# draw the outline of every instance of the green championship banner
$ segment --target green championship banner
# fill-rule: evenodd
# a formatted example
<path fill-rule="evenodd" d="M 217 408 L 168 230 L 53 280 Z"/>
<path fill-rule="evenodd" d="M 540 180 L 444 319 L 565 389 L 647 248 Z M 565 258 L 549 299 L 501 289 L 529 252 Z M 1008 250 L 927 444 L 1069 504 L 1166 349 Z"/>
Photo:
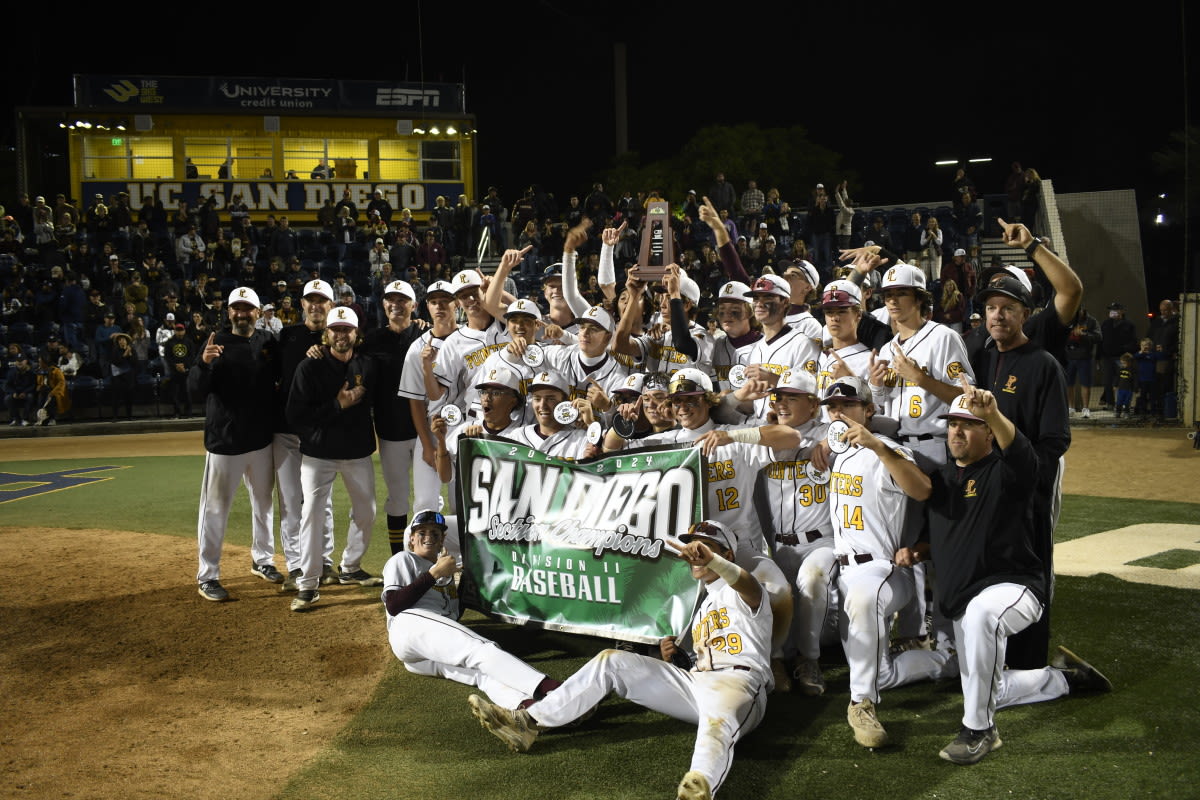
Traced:
<path fill-rule="evenodd" d="M 463 603 L 508 622 L 644 643 L 656 643 L 664 636 L 681 635 L 687 628 L 701 589 L 686 563 L 674 555 L 663 539 L 683 534 L 691 523 L 704 518 L 705 478 L 701 453 L 696 447 L 616 453 L 583 463 L 565 461 L 508 441 L 461 438 L 458 456 L 458 516 L 464 567 L 462 593 Z"/>

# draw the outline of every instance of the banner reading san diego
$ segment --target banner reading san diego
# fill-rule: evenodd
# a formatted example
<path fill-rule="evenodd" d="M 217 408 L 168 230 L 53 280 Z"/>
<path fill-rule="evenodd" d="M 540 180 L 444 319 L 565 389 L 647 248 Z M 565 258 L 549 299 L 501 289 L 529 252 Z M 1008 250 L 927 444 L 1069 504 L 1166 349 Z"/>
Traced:
<path fill-rule="evenodd" d="M 700 590 L 686 564 L 671 553 L 663 540 L 684 533 L 692 522 L 704 518 L 703 458 L 695 447 L 613 454 L 587 463 L 566 462 L 503 440 L 464 439 L 460 441 L 458 503 L 464 565 L 474 591 L 467 591 L 468 604 L 501 619 L 518 624 L 530 623 L 551 629 L 649 643 L 685 631 Z"/>

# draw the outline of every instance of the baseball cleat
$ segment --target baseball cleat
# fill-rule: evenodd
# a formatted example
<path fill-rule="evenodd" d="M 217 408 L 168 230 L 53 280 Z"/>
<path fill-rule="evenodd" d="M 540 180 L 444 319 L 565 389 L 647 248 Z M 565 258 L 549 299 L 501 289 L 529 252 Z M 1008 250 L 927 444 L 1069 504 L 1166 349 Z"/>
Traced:
<path fill-rule="evenodd" d="M 819 664 L 817 660 L 802 657 L 797 661 L 793 674 L 793 685 L 798 687 L 803 694 L 810 696 L 819 696 L 824 693 L 826 686 Z"/>
<path fill-rule="evenodd" d="M 280 587 L 280 592 L 293 592 L 298 590 L 297 581 L 304 574 L 301 569 L 297 568 L 289 571 L 288 575 L 283 581 Z"/>
<path fill-rule="evenodd" d="M 712 792 L 708 781 L 703 774 L 692 769 L 684 775 L 677 789 L 677 800 L 712 800 Z"/>
<path fill-rule="evenodd" d="M 274 566 L 270 564 L 264 565 L 252 565 L 251 573 L 271 583 L 280 584 L 284 582 L 284 577 Z"/>
<path fill-rule="evenodd" d="M 338 584 L 338 574 L 334 569 L 332 564 L 325 564 L 319 582 L 323 586 Z"/>
<path fill-rule="evenodd" d="M 208 600 L 216 602 L 221 602 L 229 600 L 230 596 L 227 590 L 222 586 L 218 580 L 209 580 L 199 584 L 198 591 L 201 596 Z"/>
<path fill-rule="evenodd" d="M 529 750 L 539 734 L 538 726 L 526 710 L 520 709 L 513 711 L 494 704 L 476 694 L 471 694 L 468 699 L 472 713 L 480 722 L 482 726 L 502 741 L 514 752 L 525 752 Z"/>
<path fill-rule="evenodd" d="M 290 610 L 294 612 L 302 612 L 310 610 L 313 605 L 320 600 L 320 596 L 318 590 L 300 590 L 295 598 L 291 601 Z"/>
<path fill-rule="evenodd" d="M 999 749 L 1002 745 L 997 729 L 994 725 L 987 729 L 976 730 L 964 726 L 954 740 L 940 751 L 939 755 L 943 759 L 959 765 L 970 765 L 976 763 L 993 750 Z"/>
<path fill-rule="evenodd" d="M 1097 669 L 1065 647 L 1058 646 L 1058 653 L 1050 660 L 1050 666 L 1063 671 L 1067 680 L 1071 692 L 1091 691 L 1098 692 L 1109 692 L 1113 688 L 1110 680 Z"/>
<path fill-rule="evenodd" d="M 382 578 L 372 575 L 361 568 L 352 572 L 340 571 L 337 580 L 340 584 L 357 584 L 361 586 L 381 586 L 383 583 Z"/>
<path fill-rule="evenodd" d="M 847 715 L 848 722 L 854 732 L 854 737 L 857 743 L 868 748 L 879 748 L 887 745 L 889 741 L 886 731 L 878 720 L 874 704 L 870 699 L 865 699 L 858 703 L 853 702 L 848 706 Z"/>

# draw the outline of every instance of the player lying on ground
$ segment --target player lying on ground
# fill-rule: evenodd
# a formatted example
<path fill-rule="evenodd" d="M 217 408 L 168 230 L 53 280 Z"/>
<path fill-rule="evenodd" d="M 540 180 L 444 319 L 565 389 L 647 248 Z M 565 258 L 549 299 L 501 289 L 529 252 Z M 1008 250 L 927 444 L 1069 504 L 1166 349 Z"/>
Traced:
<path fill-rule="evenodd" d="M 721 523 L 707 521 L 695 524 L 681 539 L 680 554 L 691 566 L 692 576 L 706 583 L 707 595 L 692 621 L 691 634 L 696 659 L 684 652 L 673 636 L 660 641 L 661 660 L 620 650 L 603 650 L 549 696 L 521 710 L 510 711 L 472 694 L 468 702 L 481 724 L 516 751 L 528 751 L 542 729 L 560 727 L 583 717 L 612 692 L 650 709 L 697 725 L 697 735 L 690 768 L 678 786 L 678 798 L 693 800 L 712 797 L 729 772 L 735 743 L 756 727 L 763 717 L 772 680 L 769 658 L 771 631 L 771 609 L 757 580 L 734 562 L 734 539 Z"/>

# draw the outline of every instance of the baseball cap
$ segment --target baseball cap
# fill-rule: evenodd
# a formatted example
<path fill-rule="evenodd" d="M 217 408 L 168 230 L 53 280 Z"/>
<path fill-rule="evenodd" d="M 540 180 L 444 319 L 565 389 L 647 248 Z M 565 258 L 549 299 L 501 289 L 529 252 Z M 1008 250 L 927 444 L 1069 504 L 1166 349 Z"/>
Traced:
<path fill-rule="evenodd" d="M 750 300 L 746 297 L 746 293 L 750 291 L 750 287 L 744 283 L 737 281 L 730 281 L 722 285 L 718 293 L 717 302 L 739 301 L 749 304 Z"/>
<path fill-rule="evenodd" d="M 806 260 L 800 259 L 790 263 L 789 266 L 782 269 L 782 274 L 786 277 L 793 275 L 798 275 L 805 278 L 809 284 L 815 288 L 820 285 L 820 280 L 819 275 L 814 265 Z"/>
<path fill-rule="evenodd" d="M 528 316 L 537 319 L 541 319 L 541 313 L 540 309 L 533 301 L 526 299 L 518 299 L 509 305 L 504 316 L 505 320 L 517 315 Z"/>
<path fill-rule="evenodd" d="M 274 311 L 276 307 L 272 304 L 268 303 L 268 304 L 264 305 L 262 310 L 265 312 L 266 311 Z"/>
<path fill-rule="evenodd" d="M 822 296 L 821 306 L 827 308 L 844 308 L 860 306 L 862 302 L 861 292 L 858 286 L 847 280 L 836 280 L 827 285 Z"/>
<path fill-rule="evenodd" d="M 508 389 L 519 395 L 521 394 L 519 381 L 514 372 L 506 367 L 499 367 L 488 370 L 481 382 L 475 385 L 475 389 L 480 390 L 490 387 Z"/>
<path fill-rule="evenodd" d="M 613 394 L 624 393 L 635 395 L 640 395 L 642 391 L 643 386 L 646 376 L 644 373 L 632 373 L 626 377 L 618 387 L 614 390 Z"/>
<path fill-rule="evenodd" d="M 311 294 L 315 294 L 324 298 L 332 302 L 335 298 L 334 297 L 332 288 L 329 283 L 319 279 L 314 279 L 305 284 L 301 296 L 306 297 Z"/>
<path fill-rule="evenodd" d="M 805 369 L 788 369 L 783 372 L 773 391 L 777 392 L 817 396 L 816 377 Z"/>
<path fill-rule="evenodd" d="M 960 256 L 966 256 L 967 254 L 965 250 L 960 247 L 953 252 L 953 256 L 957 257 Z"/>
<path fill-rule="evenodd" d="M 701 295 L 700 289 L 697 283 L 691 278 L 685 274 L 680 274 L 680 293 L 683 298 L 689 300 L 694 305 L 699 304 Z"/>
<path fill-rule="evenodd" d="M 429 285 L 426 291 L 426 299 L 435 294 L 445 294 L 453 297 L 454 291 L 453 287 L 448 281 L 436 281 Z"/>
<path fill-rule="evenodd" d="M 248 304 L 256 308 L 261 308 L 261 304 L 258 295 L 252 288 L 246 287 L 239 287 L 232 290 L 226 304 L 231 306 L 238 303 Z"/>
<path fill-rule="evenodd" d="M 791 296 L 791 289 L 786 279 L 780 276 L 767 274 L 756 279 L 745 294 L 747 298 L 769 295 L 781 297 L 790 300 Z"/>
<path fill-rule="evenodd" d="M 472 288 L 478 288 L 482 286 L 482 281 L 478 273 L 473 270 L 464 270 L 457 273 L 453 278 L 451 283 L 454 288 L 453 291 L 455 293 Z"/>
<path fill-rule="evenodd" d="M 1004 295 L 1016 300 L 1028 308 L 1033 306 L 1031 293 L 1017 278 L 1003 271 L 997 271 L 990 279 L 982 289 L 977 293 L 976 302 L 981 304 L 985 302 L 987 297 L 996 294 Z"/>
<path fill-rule="evenodd" d="M 610 333 L 614 331 L 614 321 L 611 314 L 607 310 L 602 307 L 597 305 L 591 307 L 575 320 L 576 324 L 587 322 L 595 324 Z"/>
<path fill-rule="evenodd" d="M 881 289 L 896 288 L 911 288 L 926 291 L 926 280 L 923 271 L 912 265 L 901 262 L 888 269 L 884 274 L 881 284 Z"/>
<path fill-rule="evenodd" d="M 1028 292 L 1032 295 L 1033 288 L 1032 283 L 1027 272 L 1024 270 L 1012 265 L 1005 265 L 1002 267 L 990 267 L 984 270 L 979 278 L 982 285 L 987 285 L 995 276 L 1007 274 L 1017 279 Z"/>
<path fill-rule="evenodd" d="M 331 328 L 339 326 L 344 327 L 352 327 L 356 328 L 360 325 L 357 315 L 353 309 L 347 306 L 337 306 L 329 316 L 326 325 Z"/>
<path fill-rule="evenodd" d="M 760 222 L 758 226 L 759 229 L 768 229 L 768 224 L 764 222 Z"/>
<path fill-rule="evenodd" d="M 985 420 L 968 411 L 967 394 L 959 394 L 951 404 L 947 413 L 938 416 L 939 419 L 944 419 L 957 418 L 980 422 L 985 422 Z"/>
<path fill-rule="evenodd" d="M 676 372 L 671 378 L 668 391 L 671 396 L 700 395 L 713 391 L 713 385 L 708 375 L 695 368 L 686 368 Z"/>
<path fill-rule="evenodd" d="M 733 538 L 722 524 L 713 520 L 706 520 L 691 524 L 687 532 L 679 537 L 680 541 L 686 544 L 698 539 L 705 539 L 716 542 L 723 550 L 734 550 Z"/>
<path fill-rule="evenodd" d="M 568 396 L 568 391 L 566 381 L 559 373 L 551 371 L 541 371 L 529 382 L 528 387 L 530 392 L 537 389 L 551 388 L 560 391 L 564 396 Z"/>
<path fill-rule="evenodd" d="M 563 266 L 562 262 L 556 262 L 550 265 L 543 271 L 543 280 L 554 278 L 561 278 L 563 273 Z"/>
<path fill-rule="evenodd" d="M 430 509 L 424 509 L 416 513 L 413 518 L 410 528 L 411 530 L 423 525 L 433 525 L 439 527 L 444 531 L 448 528 L 445 517 L 440 512 Z"/>
<path fill-rule="evenodd" d="M 396 280 L 387 285 L 383 293 L 385 297 L 389 294 L 398 293 L 414 301 L 416 300 L 415 292 L 410 284 L 401 280 Z"/>
<path fill-rule="evenodd" d="M 174 313 L 172 313 L 168 312 L 165 316 L 164 320 L 167 321 L 174 321 L 176 318 Z"/>
<path fill-rule="evenodd" d="M 374 244 L 378 245 L 379 244 L 384 244 L 384 240 L 381 238 L 376 238 Z"/>
<path fill-rule="evenodd" d="M 837 399 L 852 400 L 865 404 L 873 402 L 870 389 L 862 378 L 855 376 L 847 376 L 838 379 L 825 390 L 821 404 L 826 405 L 830 400 Z"/>

